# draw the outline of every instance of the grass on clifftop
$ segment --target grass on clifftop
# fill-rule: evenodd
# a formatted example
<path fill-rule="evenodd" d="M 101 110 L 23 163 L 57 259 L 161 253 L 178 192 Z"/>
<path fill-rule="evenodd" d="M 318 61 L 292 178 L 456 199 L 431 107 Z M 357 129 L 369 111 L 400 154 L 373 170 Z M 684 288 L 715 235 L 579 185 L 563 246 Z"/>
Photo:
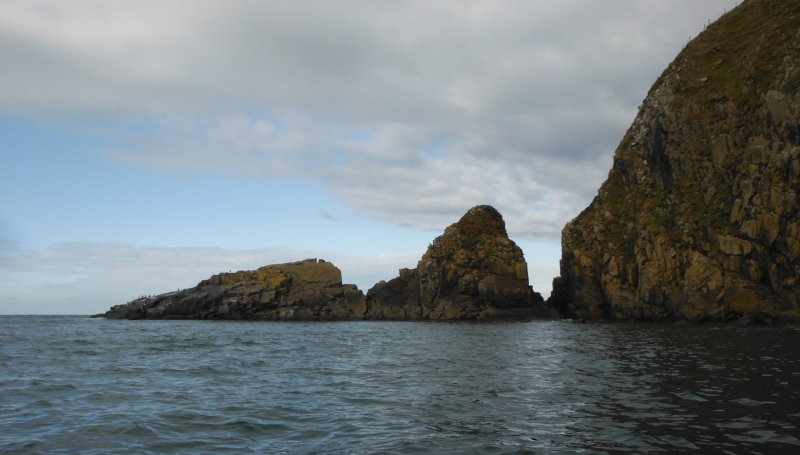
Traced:
<path fill-rule="evenodd" d="M 667 75 L 679 69 L 682 91 L 690 100 L 699 104 L 729 100 L 744 108 L 750 107 L 759 101 L 761 95 L 772 89 L 779 89 L 787 93 L 796 93 L 800 85 L 800 75 L 782 84 L 782 61 L 789 47 L 794 45 L 800 24 L 800 2 L 783 0 L 749 0 L 723 16 L 692 40 L 667 68 L 650 90 L 656 89 L 662 85 Z"/>

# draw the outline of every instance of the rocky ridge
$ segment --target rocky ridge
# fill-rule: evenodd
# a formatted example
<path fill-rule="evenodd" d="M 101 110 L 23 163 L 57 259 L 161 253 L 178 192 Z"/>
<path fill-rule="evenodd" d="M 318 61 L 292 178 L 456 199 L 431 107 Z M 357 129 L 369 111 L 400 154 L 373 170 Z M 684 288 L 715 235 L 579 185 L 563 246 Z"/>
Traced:
<path fill-rule="evenodd" d="M 502 216 L 491 206 L 479 206 L 472 209 L 458 222 L 447 228 L 442 236 L 436 238 L 415 269 L 402 269 L 398 278 L 375 285 L 366 296 L 354 285 L 343 285 L 340 270 L 327 261 L 313 259 L 292 263 L 265 266 L 253 271 L 243 271 L 215 275 L 192 288 L 150 297 L 139 298 L 123 305 L 114 306 L 107 313 L 97 316 L 112 319 L 227 319 L 292 320 L 433 319 L 439 320 L 462 319 L 521 319 L 557 316 L 545 307 L 542 297 L 528 285 L 527 267 L 521 249 L 508 238 Z"/>
<path fill-rule="evenodd" d="M 743 318 L 763 322 L 800 322 L 800 212 L 797 197 L 800 179 L 800 3 L 788 0 L 749 0 L 722 17 L 686 46 L 651 88 L 634 121 L 616 151 L 612 168 L 593 202 L 563 229 L 561 276 L 555 279 L 551 302 L 564 317 L 659 321 L 733 321 Z"/>
<path fill-rule="evenodd" d="M 265 266 L 253 271 L 241 271 L 233 273 L 221 273 L 199 283 L 196 287 L 150 297 L 143 297 L 122 305 L 114 306 L 107 313 L 97 316 L 111 319 L 249 319 L 272 320 L 345 320 L 362 319 L 365 309 L 365 295 L 354 285 L 343 285 L 340 270 L 325 260 L 309 259 L 298 262 Z"/>

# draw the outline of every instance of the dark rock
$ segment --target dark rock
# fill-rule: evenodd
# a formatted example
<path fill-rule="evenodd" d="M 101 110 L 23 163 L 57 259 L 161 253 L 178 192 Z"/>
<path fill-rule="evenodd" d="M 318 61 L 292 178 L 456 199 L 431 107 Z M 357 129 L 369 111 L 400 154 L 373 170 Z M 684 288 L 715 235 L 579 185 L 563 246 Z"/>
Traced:
<path fill-rule="evenodd" d="M 365 316 L 369 319 L 387 320 L 423 319 L 422 307 L 420 303 L 419 288 L 419 278 L 416 269 L 409 269 L 405 268 L 400 270 L 400 276 L 387 282 L 382 281 L 371 288 L 367 293 L 367 311 Z"/>

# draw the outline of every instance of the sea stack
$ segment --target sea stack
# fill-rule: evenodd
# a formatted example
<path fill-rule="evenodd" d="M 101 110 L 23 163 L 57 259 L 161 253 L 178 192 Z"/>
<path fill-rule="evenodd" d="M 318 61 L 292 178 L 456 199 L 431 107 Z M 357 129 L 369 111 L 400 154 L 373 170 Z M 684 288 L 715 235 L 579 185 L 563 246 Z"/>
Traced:
<path fill-rule="evenodd" d="M 723 16 L 688 44 L 654 84 L 614 155 L 613 166 L 593 203 L 563 229 L 561 276 L 554 281 L 554 291 L 550 301 L 564 317 L 657 321 L 713 321 L 800 322 L 800 282 L 800 213 L 797 196 L 800 186 L 800 3 L 793 0 L 750 0 Z"/>
<path fill-rule="evenodd" d="M 367 319 L 426 319 L 443 320 L 460 319 L 464 320 L 513 319 L 556 316 L 545 305 L 541 295 L 533 291 L 528 282 L 527 266 L 521 249 L 508 238 L 503 219 L 499 212 L 491 206 L 483 205 L 472 208 L 456 223 L 448 227 L 443 234 L 435 239 L 414 269 L 401 269 L 400 276 L 390 281 L 377 283 L 367 294 Z"/>

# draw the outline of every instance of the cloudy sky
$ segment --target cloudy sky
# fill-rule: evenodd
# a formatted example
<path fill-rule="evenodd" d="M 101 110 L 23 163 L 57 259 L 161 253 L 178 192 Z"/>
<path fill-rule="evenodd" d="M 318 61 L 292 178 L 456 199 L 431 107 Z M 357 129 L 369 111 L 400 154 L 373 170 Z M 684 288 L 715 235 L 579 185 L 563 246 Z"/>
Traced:
<path fill-rule="evenodd" d="M 191 286 L 214 273 L 314 257 L 326 258 L 342 269 L 345 280 L 365 290 L 379 280 L 395 277 L 399 267 L 413 267 L 434 237 L 472 206 L 490 203 L 503 213 L 510 235 L 525 251 L 534 288 L 547 296 L 558 269 L 560 228 L 588 204 L 607 174 L 614 151 L 651 84 L 691 37 L 739 2 L 728 0 L 347 1 L 16 1 L 0 0 L 0 269 L 0 314 L 92 314 L 137 297 Z"/>

